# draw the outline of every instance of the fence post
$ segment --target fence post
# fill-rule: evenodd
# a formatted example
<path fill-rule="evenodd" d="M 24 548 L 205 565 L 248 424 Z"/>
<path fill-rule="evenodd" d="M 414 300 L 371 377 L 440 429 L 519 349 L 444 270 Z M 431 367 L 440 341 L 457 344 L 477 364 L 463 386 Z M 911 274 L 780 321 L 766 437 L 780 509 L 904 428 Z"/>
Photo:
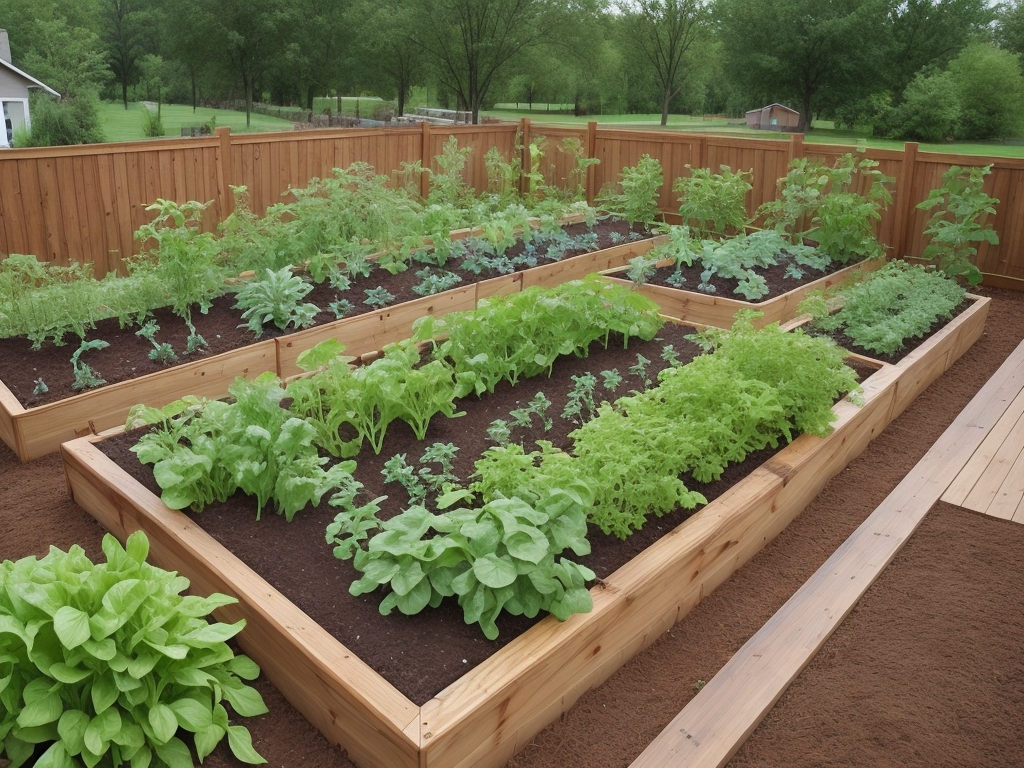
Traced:
<path fill-rule="evenodd" d="M 421 124 L 421 165 L 422 169 L 420 177 L 420 194 L 423 199 L 428 197 L 430 190 L 430 177 L 428 171 L 431 167 L 431 163 L 432 159 L 430 151 L 430 142 L 431 124 L 425 119 Z"/>
<path fill-rule="evenodd" d="M 217 159 L 218 181 L 221 198 L 219 207 L 221 221 L 225 219 L 234 211 L 234 198 L 230 187 L 235 181 L 231 149 L 231 136 L 230 127 L 223 126 L 216 129 L 216 133 L 219 139 L 219 154 Z"/>
<path fill-rule="evenodd" d="M 800 159 L 804 157 L 804 148 L 803 141 L 804 137 L 802 133 L 795 133 L 791 135 L 789 150 L 789 161 L 791 162 L 796 159 Z"/>
<path fill-rule="evenodd" d="M 910 222 L 913 203 L 910 198 L 919 146 L 918 142 L 906 142 L 904 149 L 904 154 L 896 189 L 896 213 L 893 234 L 893 256 L 900 257 L 906 254 L 908 248 L 909 238 L 907 230 Z"/>
<path fill-rule="evenodd" d="M 521 119 L 521 131 L 522 135 L 521 144 L 521 173 L 519 181 L 519 192 L 521 197 L 528 189 L 528 185 L 527 176 L 532 170 L 530 147 L 531 139 L 531 123 L 530 118 L 525 117 Z"/>
<path fill-rule="evenodd" d="M 586 200 L 589 205 L 593 205 L 596 192 L 595 188 L 596 182 L 596 169 L 595 164 L 591 164 L 586 168 L 585 189 Z M 596 158 L 596 143 L 597 121 L 588 121 L 587 126 L 586 155 L 586 159 Z"/>

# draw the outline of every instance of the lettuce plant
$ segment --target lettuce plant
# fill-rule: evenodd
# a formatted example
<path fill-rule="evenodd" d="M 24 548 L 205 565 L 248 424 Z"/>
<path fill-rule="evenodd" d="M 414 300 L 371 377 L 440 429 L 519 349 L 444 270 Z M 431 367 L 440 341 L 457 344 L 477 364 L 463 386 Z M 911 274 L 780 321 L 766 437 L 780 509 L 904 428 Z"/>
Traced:
<path fill-rule="evenodd" d="M 109 533 L 102 540 L 106 563 L 93 564 L 77 544 L 65 552 L 54 547 L 42 558 L 29 557 L 0 564 L 0 754 L 16 768 L 32 759 L 37 745 L 50 744 L 34 764 L 37 768 L 105 765 L 143 767 L 192 768 L 189 740 L 201 761 L 225 736 L 234 755 L 245 763 L 266 763 L 253 747 L 247 727 L 230 723 L 228 706 L 236 715 L 246 717 L 268 712 L 259 693 L 243 681 L 255 679 L 260 669 L 247 656 L 237 656 L 226 643 L 244 627 L 244 620 L 232 624 L 208 623 L 204 617 L 215 609 L 238 601 L 218 593 L 206 598 L 181 595 L 189 580 L 146 563 L 150 542 L 139 530 L 128 537 L 125 548 Z"/>

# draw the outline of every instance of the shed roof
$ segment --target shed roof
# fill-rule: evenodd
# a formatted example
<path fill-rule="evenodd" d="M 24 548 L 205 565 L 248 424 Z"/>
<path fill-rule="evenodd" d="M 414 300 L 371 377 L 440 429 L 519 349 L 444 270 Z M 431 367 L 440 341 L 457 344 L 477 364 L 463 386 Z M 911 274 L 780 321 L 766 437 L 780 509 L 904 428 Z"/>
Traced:
<path fill-rule="evenodd" d="M 14 72 L 15 74 L 28 81 L 28 87 L 35 87 L 44 90 L 54 96 L 60 98 L 60 94 L 56 91 L 37 79 L 19 69 L 9 62 L 0 58 L 0 65 Z"/>
<path fill-rule="evenodd" d="M 787 106 L 780 103 L 773 103 L 763 107 L 751 110 L 749 110 L 744 114 L 758 113 L 766 109 L 770 109 L 774 107 L 777 107 L 787 111 L 795 114 L 799 114 L 798 110 L 793 109 Z"/>

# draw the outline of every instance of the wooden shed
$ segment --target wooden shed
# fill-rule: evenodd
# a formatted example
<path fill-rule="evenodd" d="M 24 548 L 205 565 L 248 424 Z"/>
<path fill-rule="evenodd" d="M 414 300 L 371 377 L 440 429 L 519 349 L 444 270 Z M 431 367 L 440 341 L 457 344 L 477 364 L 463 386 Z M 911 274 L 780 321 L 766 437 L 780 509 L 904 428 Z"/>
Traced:
<path fill-rule="evenodd" d="M 15 129 L 30 127 L 29 103 L 28 95 L 31 89 L 43 90 L 58 98 L 61 96 L 53 89 L 14 66 L 12 62 L 7 31 L 0 28 L 0 115 L 3 119 L 5 130 L 0 131 L 0 147 L 10 147 Z"/>
<path fill-rule="evenodd" d="M 800 115 L 798 111 L 778 103 L 773 103 L 758 109 L 745 112 L 747 127 L 766 130 L 787 131 L 796 131 L 800 122 Z"/>

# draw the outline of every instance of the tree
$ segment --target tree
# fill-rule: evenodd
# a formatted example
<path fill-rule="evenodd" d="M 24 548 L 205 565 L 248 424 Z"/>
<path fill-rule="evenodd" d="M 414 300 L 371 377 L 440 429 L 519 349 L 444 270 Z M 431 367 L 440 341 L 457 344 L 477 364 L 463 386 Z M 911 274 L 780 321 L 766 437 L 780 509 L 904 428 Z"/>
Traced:
<path fill-rule="evenodd" d="M 139 61 L 145 50 L 144 39 L 148 17 L 141 0 L 102 0 L 101 7 L 102 30 L 100 38 L 106 49 L 109 67 L 120 87 L 122 100 L 126 110 L 128 106 L 128 88 L 137 81 L 139 74 Z"/>
<path fill-rule="evenodd" d="M 32 30 L 33 46 L 24 56 L 19 66 L 66 97 L 90 95 L 94 97 L 109 74 L 105 57 L 97 35 L 88 28 L 73 26 L 63 16 L 50 20 L 37 19 Z"/>
<path fill-rule="evenodd" d="M 876 120 L 873 128 L 874 134 L 894 139 L 930 142 L 942 142 L 959 135 L 961 106 L 957 86 L 951 74 L 946 71 L 922 71 L 904 89 L 903 98 L 899 105 L 885 110 Z"/>
<path fill-rule="evenodd" d="M 204 30 L 224 58 L 225 63 L 241 83 L 245 101 L 247 126 L 251 125 L 251 113 L 255 86 L 269 69 L 275 56 L 283 52 L 281 42 L 282 30 L 288 30 L 293 20 L 292 5 L 286 0 L 203 0 L 205 14 L 210 25 Z"/>
<path fill-rule="evenodd" d="M 893 95 L 899 97 L 910 82 L 927 66 L 944 68 L 974 36 L 979 35 L 994 19 L 994 11 L 985 0 L 889 0 L 887 15 L 889 37 L 882 74 Z"/>
<path fill-rule="evenodd" d="M 731 78 L 749 97 L 759 102 L 791 100 L 801 110 L 799 130 L 809 130 L 813 114 L 840 107 L 844 103 L 861 97 L 878 83 L 884 41 L 876 32 L 883 27 L 884 0 L 718 0 L 716 7 L 727 72 Z"/>
<path fill-rule="evenodd" d="M 995 36 L 996 41 L 1000 47 L 1011 52 L 1024 55 L 1024 2 L 1020 0 L 1010 0 L 999 7 L 998 11 Z"/>
<path fill-rule="evenodd" d="M 471 111 L 473 124 L 478 122 L 480 109 L 499 72 L 525 49 L 538 43 L 554 31 L 551 24 L 545 24 L 557 7 L 554 0 L 417 0 L 414 10 L 414 25 L 412 39 L 429 57 L 440 86 L 451 91 L 457 98 L 459 107 Z"/>
<path fill-rule="evenodd" d="M 374 64 L 363 70 L 363 80 L 372 87 L 376 87 L 383 95 L 395 94 L 398 115 L 403 115 L 412 86 L 426 83 L 424 50 L 414 42 L 415 18 L 414 9 L 405 0 L 362 0 L 362 4 L 356 8 L 354 16 L 360 19 L 360 34 L 356 36 L 361 59 Z"/>
<path fill-rule="evenodd" d="M 1019 56 L 1006 50 L 1001 50 L 988 43 L 979 42 L 967 46 L 950 64 L 949 70 L 959 95 L 961 110 L 961 138 L 977 140 L 1016 137 L 1024 130 L 1024 79 Z"/>
<path fill-rule="evenodd" d="M 670 102 L 683 90 L 687 75 L 686 55 L 706 27 L 710 17 L 707 4 L 702 0 L 620 0 L 618 5 L 624 21 L 623 26 L 626 36 L 624 44 L 636 46 L 653 69 L 661 94 L 661 125 L 667 125 Z"/>

